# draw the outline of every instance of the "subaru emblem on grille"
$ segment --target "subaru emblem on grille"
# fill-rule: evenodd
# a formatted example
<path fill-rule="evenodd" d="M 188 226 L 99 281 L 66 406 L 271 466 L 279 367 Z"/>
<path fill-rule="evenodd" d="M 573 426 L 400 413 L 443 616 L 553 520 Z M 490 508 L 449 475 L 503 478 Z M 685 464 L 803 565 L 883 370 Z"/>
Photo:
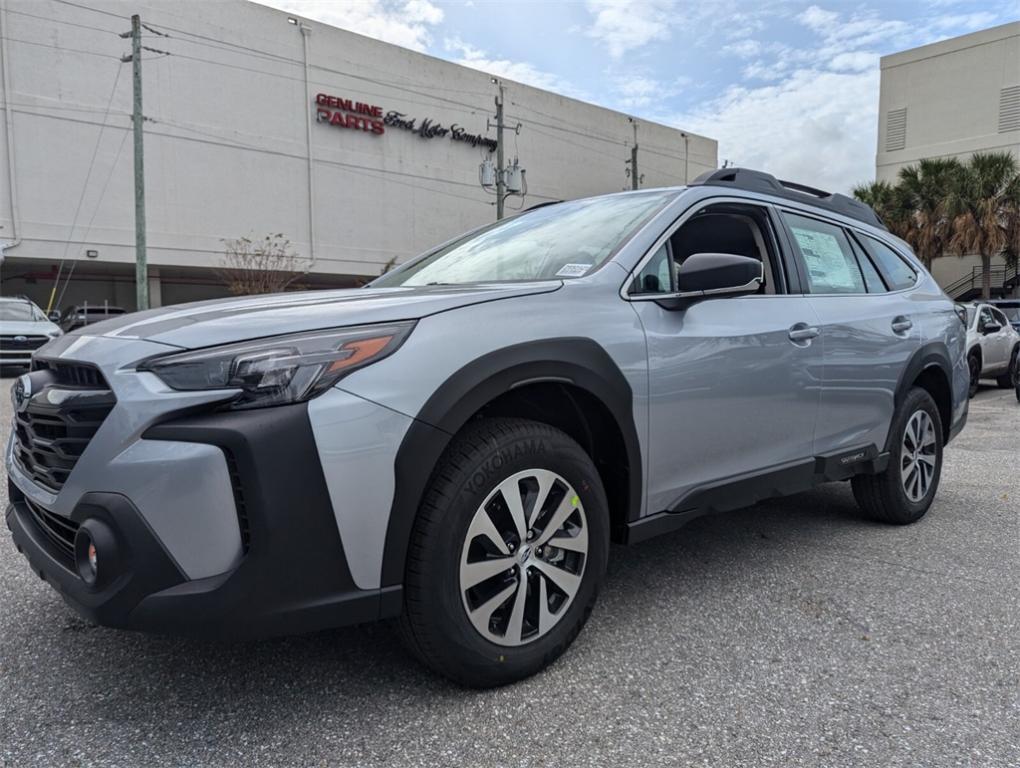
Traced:
<path fill-rule="evenodd" d="M 18 336 L 14 336 L 13 341 L 16 343 L 23 343 L 27 341 L 27 337 L 22 335 L 16 335 Z"/>
<path fill-rule="evenodd" d="M 18 378 L 13 386 L 11 391 L 13 407 L 17 412 L 21 412 L 25 411 L 29 403 L 32 393 L 32 382 L 29 374 L 24 374 Z"/>

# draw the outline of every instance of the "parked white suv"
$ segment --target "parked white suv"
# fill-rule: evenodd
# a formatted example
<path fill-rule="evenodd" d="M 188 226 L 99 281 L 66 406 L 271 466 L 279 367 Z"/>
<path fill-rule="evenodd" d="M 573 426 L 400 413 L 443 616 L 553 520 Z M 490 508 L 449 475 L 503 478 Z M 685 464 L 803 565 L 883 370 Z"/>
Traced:
<path fill-rule="evenodd" d="M 1013 373 L 1016 369 L 1018 354 L 1020 350 L 1020 334 L 1013 327 L 1001 310 L 988 304 L 978 303 L 966 305 L 967 321 L 967 354 L 971 379 L 970 397 L 977 393 L 979 378 L 994 378 L 1000 388 L 1013 387 Z"/>
<path fill-rule="evenodd" d="M 19 297 L 0 297 L 0 368 L 11 366 L 29 367 L 33 352 L 52 339 L 62 335 L 61 329 L 49 319 L 41 309 L 27 298 Z"/>

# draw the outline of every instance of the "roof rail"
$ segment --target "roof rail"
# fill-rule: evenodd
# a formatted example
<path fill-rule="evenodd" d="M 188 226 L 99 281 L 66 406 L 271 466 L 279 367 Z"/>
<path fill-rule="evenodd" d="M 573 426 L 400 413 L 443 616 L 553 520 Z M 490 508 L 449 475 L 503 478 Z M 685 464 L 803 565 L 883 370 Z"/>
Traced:
<path fill-rule="evenodd" d="M 801 184 L 777 179 L 775 176 L 759 171 L 741 168 L 728 168 L 706 172 L 689 184 L 695 186 L 706 185 L 728 187 L 767 194 L 810 205 L 857 220 L 884 229 L 885 225 L 871 207 L 853 198 L 837 193 L 830 193 Z"/>

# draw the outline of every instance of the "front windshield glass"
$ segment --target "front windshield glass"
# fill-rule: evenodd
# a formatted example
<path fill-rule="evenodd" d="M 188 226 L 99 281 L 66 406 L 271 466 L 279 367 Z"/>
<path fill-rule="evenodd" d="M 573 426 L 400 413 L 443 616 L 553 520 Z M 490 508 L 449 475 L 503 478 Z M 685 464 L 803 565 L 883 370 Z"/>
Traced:
<path fill-rule="evenodd" d="M 40 310 L 29 302 L 11 301 L 0 302 L 0 321 L 40 321 L 44 319 Z"/>
<path fill-rule="evenodd" d="M 547 206 L 504 221 L 450 245 L 406 268 L 384 276 L 370 284 L 374 287 L 407 286 L 536 280 L 580 277 L 601 264 L 675 193 L 660 191 L 579 200 Z"/>

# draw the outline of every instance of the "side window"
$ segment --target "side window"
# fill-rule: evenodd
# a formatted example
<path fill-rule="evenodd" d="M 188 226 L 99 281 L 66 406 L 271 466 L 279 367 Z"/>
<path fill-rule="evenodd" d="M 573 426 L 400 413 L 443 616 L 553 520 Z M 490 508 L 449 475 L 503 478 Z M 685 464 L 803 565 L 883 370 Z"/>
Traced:
<path fill-rule="evenodd" d="M 862 240 L 866 249 L 882 270 L 891 286 L 891 290 L 899 290 L 911 287 L 917 282 L 917 274 L 911 266 L 894 251 L 883 243 L 869 236 L 862 236 Z"/>
<path fill-rule="evenodd" d="M 848 239 L 840 227 L 784 211 L 783 215 L 792 234 L 796 249 L 807 274 L 810 294 L 866 294 L 865 281 Z"/>
<path fill-rule="evenodd" d="M 1004 328 L 1010 325 L 1004 314 L 996 308 L 992 308 L 991 312 L 995 320 L 998 324 Z"/>
<path fill-rule="evenodd" d="M 661 246 L 644 266 L 635 278 L 630 289 L 630 294 L 669 293 L 673 291 L 672 271 L 670 260 L 668 242 Z"/>
<path fill-rule="evenodd" d="M 982 307 L 980 310 L 979 319 L 977 328 L 979 332 L 984 330 L 986 325 L 995 322 L 990 309 L 987 307 Z"/>

